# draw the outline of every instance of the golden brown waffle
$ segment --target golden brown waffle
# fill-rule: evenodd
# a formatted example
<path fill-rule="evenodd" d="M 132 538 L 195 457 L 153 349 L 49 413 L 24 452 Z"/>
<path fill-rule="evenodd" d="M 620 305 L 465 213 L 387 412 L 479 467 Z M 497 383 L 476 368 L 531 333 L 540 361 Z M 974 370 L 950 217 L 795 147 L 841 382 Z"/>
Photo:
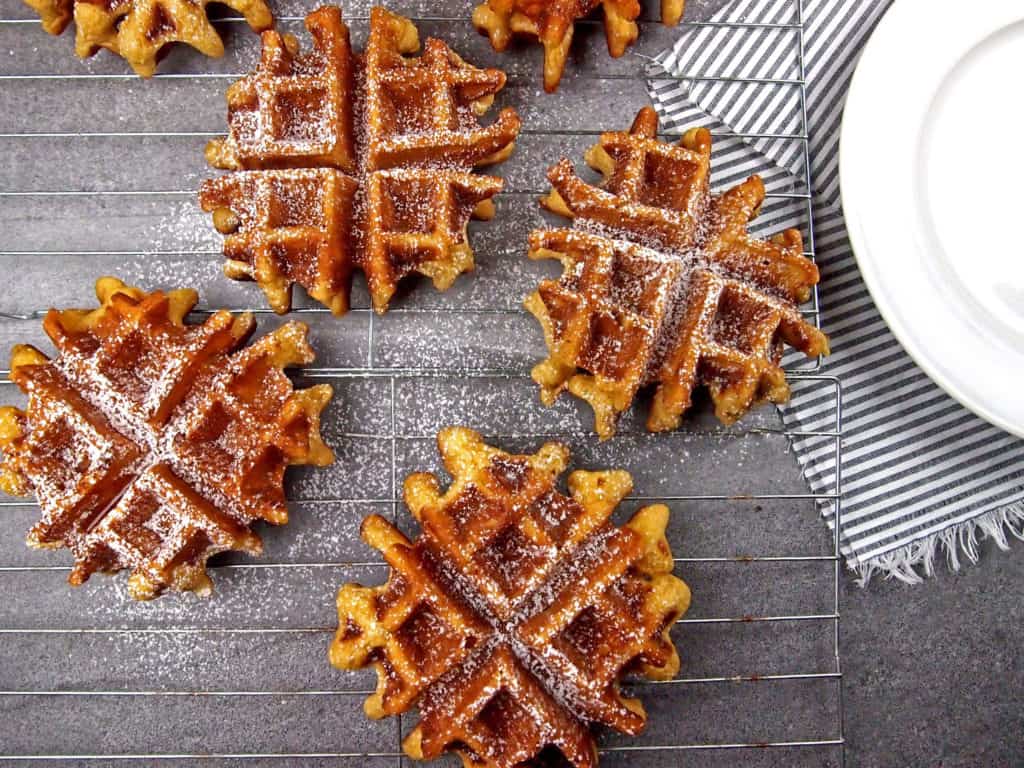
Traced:
<path fill-rule="evenodd" d="M 535 455 L 511 455 L 486 445 L 478 434 L 466 428 L 447 428 L 438 435 L 438 446 L 453 483 L 443 495 L 434 475 L 414 473 L 405 482 L 405 501 L 423 530 L 413 543 L 383 518 L 373 514 L 362 523 L 362 538 L 381 552 L 393 571 L 386 584 L 373 588 L 347 584 L 338 593 L 339 629 L 330 650 L 332 664 L 344 670 L 375 666 L 379 678 L 376 692 L 364 704 L 370 718 L 403 713 L 418 705 L 420 722 L 404 741 L 404 751 L 415 759 L 433 759 L 448 751 L 458 752 L 467 768 L 528 768 L 549 748 L 556 748 L 576 768 L 596 766 L 597 760 L 591 725 L 600 724 L 628 734 L 640 733 L 647 719 L 640 701 L 622 696 L 618 686 L 624 674 L 635 673 L 653 679 L 671 679 L 679 669 L 679 659 L 668 632 L 689 605 L 689 588 L 671 573 L 674 561 L 665 538 L 668 509 L 661 504 L 642 509 L 621 529 L 607 522 L 619 502 L 632 489 L 632 477 L 624 471 L 574 472 L 568 477 L 569 497 L 555 487 L 568 461 L 567 447 L 548 442 Z"/>
<path fill-rule="evenodd" d="M 640 0 L 486 0 L 475 9 L 472 19 L 480 33 L 488 35 L 494 50 L 504 52 L 514 36 L 534 37 L 544 46 L 544 86 L 546 91 L 554 92 L 560 82 L 571 45 L 575 23 L 592 13 L 598 6 L 602 7 L 606 37 L 610 55 L 616 58 L 621 57 L 627 48 L 636 41 L 639 31 L 636 21 L 641 12 Z M 686 0 L 661 0 L 662 23 L 675 26 L 681 18 Z"/>
<path fill-rule="evenodd" d="M 606 132 L 585 157 L 605 178 L 599 187 L 581 180 L 566 159 L 548 171 L 553 191 L 543 202 L 550 210 L 575 219 L 576 228 L 532 232 L 530 257 L 559 259 L 565 268 L 561 279 L 544 281 L 525 304 L 541 323 L 550 356 L 532 370 L 544 403 L 550 405 L 564 389 L 588 401 L 595 411 L 596 429 L 602 440 L 614 434 L 617 417 L 630 406 L 640 387 L 656 387 L 647 426 L 652 432 L 677 428 L 697 386 L 707 386 L 719 418 L 727 424 L 739 419 L 756 401 L 784 402 L 790 392 L 780 364 L 785 343 L 811 357 L 828 353 L 828 338 L 804 319 L 798 307 L 818 281 L 817 267 L 803 255 L 800 232 L 791 228 L 766 241 L 749 236 L 746 223 L 756 215 L 766 192 L 757 175 L 719 196 L 709 194 L 710 134 L 706 129 L 691 129 L 676 146 L 657 141 L 657 116 L 651 108 L 642 108 L 629 132 Z"/>
<path fill-rule="evenodd" d="M 204 567 L 209 556 L 229 549 L 259 554 L 262 540 L 249 527 L 256 519 L 279 525 L 288 521 L 283 476 L 287 465 L 328 465 L 334 458 L 319 436 L 320 413 L 332 395 L 327 384 L 296 391 L 282 369 L 313 360 L 304 324 L 289 323 L 244 347 L 255 326 L 252 316 L 215 312 L 198 325 L 183 322 L 198 298 L 193 290 L 145 293 L 108 277 L 97 281 L 98 310 L 50 310 L 42 325 L 59 352 L 52 361 L 30 345 L 16 345 L 12 357 L 10 378 L 29 396 L 26 410 L 0 407 L 0 486 L 7 494 L 36 496 L 43 516 L 28 534 L 30 547 L 70 549 L 76 561 L 69 582 L 79 586 L 93 573 L 130 569 L 129 591 L 137 599 L 151 599 L 167 589 L 209 593 L 211 584 Z"/>
<path fill-rule="evenodd" d="M 225 235 L 226 275 L 258 282 L 275 312 L 286 312 L 291 306 L 291 285 L 298 284 L 337 315 L 349 310 L 352 272 L 357 268 L 366 274 L 374 309 L 384 312 L 401 279 L 414 271 L 429 277 L 441 291 L 474 265 L 466 230 L 470 217 L 489 218 L 494 214 L 490 198 L 502 188 L 501 178 L 473 174 L 474 167 L 502 161 L 511 153 L 521 122 L 513 109 L 502 110 L 493 124 L 482 128 L 478 122 L 506 81 L 501 70 L 472 68 L 439 40 L 429 39 L 420 58 L 408 57 L 420 47 L 416 28 L 408 20 L 377 7 L 371 11 L 369 39 L 363 56 L 352 56 L 348 30 L 337 7 L 323 7 L 306 17 L 314 49 L 301 55 L 294 37 L 265 32 L 260 67 L 228 90 L 230 135 L 209 144 L 206 156 L 213 167 L 239 171 L 204 183 L 199 196 L 203 209 L 214 213 L 214 224 Z"/>
<path fill-rule="evenodd" d="M 86 58 L 105 48 L 123 57 L 140 76 L 148 78 L 154 74 L 157 62 L 166 46 L 176 42 L 188 44 L 208 56 L 219 57 L 224 53 L 223 42 L 207 17 L 206 5 L 213 0 L 23 0 L 39 13 L 45 30 L 54 35 L 60 35 L 74 17 L 76 25 L 76 52 L 79 57 Z M 272 26 L 273 18 L 270 9 L 264 0 L 216 0 L 244 16 L 252 29 L 262 31 Z"/>

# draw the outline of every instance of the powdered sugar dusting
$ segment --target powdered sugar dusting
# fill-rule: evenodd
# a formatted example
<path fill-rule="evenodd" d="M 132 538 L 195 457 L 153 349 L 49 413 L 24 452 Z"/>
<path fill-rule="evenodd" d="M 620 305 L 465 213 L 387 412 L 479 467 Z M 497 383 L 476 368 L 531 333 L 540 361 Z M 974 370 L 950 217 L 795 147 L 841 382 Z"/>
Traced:
<path fill-rule="evenodd" d="M 248 322 L 217 312 L 200 325 L 176 325 L 171 319 L 173 297 L 157 294 L 131 296 L 101 282 L 104 304 L 100 315 L 87 325 L 72 311 L 49 319 L 60 353 L 54 360 L 16 370 L 15 379 L 29 394 L 25 438 L 9 446 L 4 459 L 13 472 L 22 473 L 39 500 L 44 515 L 29 537 L 37 546 L 68 546 L 77 558 L 71 581 L 79 584 L 96 571 L 132 570 L 132 594 L 145 600 L 168 588 L 209 591 L 204 565 L 209 556 L 232 548 L 255 553 L 262 547 L 247 525 L 257 518 L 280 522 L 286 514 L 280 479 L 289 460 L 311 457 L 317 437 L 305 414 L 285 415 L 294 392 L 280 366 L 308 361 L 311 354 L 300 329 L 287 325 L 248 348 L 229 355 L 247 336 Z M 307 445 L 294 444 L 290 429 L 306 429 Z"/>
<path fill-rule="evenodd" d="M 200 195 L 204 208 L 219 215 L 234 276 L 259 280 L 279 312 L 288 306 L 280 286 L 298 283 L 338 313 L 347 309 L 352 267 L 365 271 L 375 309 L 383 312 L 402 277 L 416 270 L 428 276 L 443 290 L 473 263 L 466 241 L 465 226 L 477 207 L 501 189 L 501 179 L 473 175 L 473 169 L 509 150 L 520 126 L 517 117 L 508 110 L 488 127 L 481 127 L 478 116 L 505 82 L 498 70 L 477 69 L 461 60 L 441 41 L 429 39 L 420 58 L 407 58 L 415 32 L 410 22 L 378 7 L 371 12 L 370 39 L 362 56 L 354 56 L 348 46 L 348 34 L 337 8 L 322 8 L 307 18 L 315 33 L 313 50 L 300 56 L 275 35 L 265 40 L 264 65 L 234 86 L 229 96 L 230 135 L 212 144 L 211 157 L 216 166 L 275 176 L 274 189 L 227 178 L 206 182 Z M 307 210 L 288 202 L 289 187 L 309 188 L 307 177 L 313 168 L 341 177 L 318 213 L 301 222 L 303 230 L 273 214 L 281 210 Z M 331 186 L 320 181 L 314 188 L 321 191 Z M 234 221 L 222 215 L 230 209 Z"/>
<path fill-rule="evenodd" d="M 708 131 L 672 146 L 654 139 L 658 119 L 652 109 L 640 111 L 630 132 L 606 134 L 586 158 L 606 176 L 599 187 L 586 183 L 565 160 L 551 168 L 553 210 L 567 209 L 574 217 L 574 229 L 535 233 L 534 240 L 544 252 L 556 253 L 566 267 L 560 281 L 545 281 L 529 305 L 552 338 L 548 358 L 537 370 L 546 398 L 553 399 L 566 387 L 592 404 L 602 438 L 613 434 L 618 413 L 628 408 L 639 388 L 652 383 L 657 389 L 649 428 L 660 431 L 677 426 L 697 386 L 708 386 L 720 418 L 730 424 L 759 399 L 781 400 L 786 396 L 780 366 L 784 340 L 812 357 L 828 347 L 823 335 L 803 319 L 797 306 L 818 280 L 817 268 L 803 256 L 799 233 L 790 229 L 771 241 L 755 240 L 745 227 L 763 200 L 764 186 L 756 176 L 720 195 L 712 196 L 708 185 L 711 145 Z"/>
<path fill-rule="evenodd" d="M 596 721 L 624 730 L 635 715 L 622 702 L 614 686 L 625 668 L 656 639 L 665 617 L 653 615 L 643 595 L 651 594 L 651 582 L 636 568 L 644 553 L 641 538 L 631 529 L 614 528 L 606 519 L 628 488 L 619 476 L 600 474 L 577 477 L 581 490 L 571 499 L 555 490 L 556 473 L 566 459 L 566 451 L 551 445 L 532 456 L 514 456 L 486 446 L 478 435 L 462 428 L 443 431 L 438 441 L 445 463 L 456 476 L 451 490 L 443 496 L 421 480 L 413 483 L 410 502 L 424 529 L 411 548 L 382 543 L 392 537 L 373 534 L 395 572 L 388 584 L 371 594 L 364 587 L 344 586 L 338 598 L 341 627 L 331 654 L 345 666 L 365 666 L 365 647 L 352 656 L 353 649 L 366 638 L 379 653 L 385 707 L 393 692 L 424 689 L 420 701 L 424 742 L 449 748 L 453 739 L 508 766 L 532 759 L 546 744 L 592 747 L 589 725 Z M 364 607 L 368 598 L 375 607 L 368 613 Z M 589 654 L 581 649 L 591 646 L 601 651 Z"/>

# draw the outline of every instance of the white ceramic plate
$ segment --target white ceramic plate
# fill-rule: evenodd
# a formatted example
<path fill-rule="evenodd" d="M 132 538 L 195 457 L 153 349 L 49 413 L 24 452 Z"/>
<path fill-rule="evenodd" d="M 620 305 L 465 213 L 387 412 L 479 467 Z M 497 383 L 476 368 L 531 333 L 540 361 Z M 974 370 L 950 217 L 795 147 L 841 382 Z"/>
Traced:
<path fill-rule="evenodd" d="M 914 360 L 946 391 L 985 420 L 1024 437 L 1024 2 L 1020 0 L 977 0 L 968 4 L 946 0 L 896 0 L 865 47 L 850 89 L 841 133 L 840 166 L 843 205 L 850 237 L 863 277 L 883 317 Z"/>

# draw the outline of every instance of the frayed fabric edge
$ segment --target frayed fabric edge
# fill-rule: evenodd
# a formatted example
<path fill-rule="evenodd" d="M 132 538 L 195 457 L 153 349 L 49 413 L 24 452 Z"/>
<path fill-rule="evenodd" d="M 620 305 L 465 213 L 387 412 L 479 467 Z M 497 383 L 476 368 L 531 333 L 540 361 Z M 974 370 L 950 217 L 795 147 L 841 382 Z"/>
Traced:
<path fill-rule="evenodd" d="M 851 567 L 858 574 L 857 583 L 864 588 L 876 575 L 910 584 L 918 584 L 935 574 L 935 560 L 940 551 L 944 552 L 949 569 L 955 572 L 960 570 L 962 562 L 961 557 L 973 564 L 979 559 L 979 543 L 990 538 L 1001 551 L 1009 549 L 1009 535 L 1024 542 L 1024 501 L 1018 501 L 946 529 L 936 534 Z"/>

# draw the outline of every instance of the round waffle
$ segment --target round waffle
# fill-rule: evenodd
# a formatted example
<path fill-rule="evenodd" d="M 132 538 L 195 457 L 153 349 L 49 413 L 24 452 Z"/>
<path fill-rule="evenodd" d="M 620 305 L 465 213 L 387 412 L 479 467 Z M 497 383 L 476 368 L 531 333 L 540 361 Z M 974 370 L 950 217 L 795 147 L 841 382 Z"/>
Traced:
<path fill-rule="evenodd" d="M 550 210 L 574 219 L 576 228 L 536 231 L 530 235 L 531 259 L 559 259 L 565 268 L 561 279 L 544 281 L 524 304 L 542 325 L 550 356 L 532 370 L 544 403 L 550 406 L 564 389 L 590 402 L 601 439 L 614 435 L 617 416 L 630 407 L 640 387 L 651 385 L 656 389 L 647 425 L 652 432 L 677 428 L 697 386 L 707 386 L 721 422 L 734 423 L 757 401 L 785 402 L 790 392 L 780 363 L 785 343 L 812 357 L 828 353 L 828 337 L 803 318 L 797 303 L 807 300 L 819 277 L 815 264 L 804 257 L 800 231 L 789 229 L 766 241 L 749 236 L 746 223 L 757 214 L 766 191 L 757 175 L 719 196 L 709 194 L 711 135 L 706 129 L 691 129 L 676 146 L 657 140 L 657 114 L 648 106 L 639 112 L 629 132 L 606 132 L 585 157 L 605 178 L 599 187 L 580 179 L 567 159 L 548 171 L 553 190 L 542 202 Z"/>
<path fill-rule="evenodd" d="M 512 455 L 486 445 L 479 434 L 464 428 L 447 428 L 438 435 L 438 446 L 453 483 L 443 495 L 434 476 L 414 473 L 405 482 L 405 501 L 423 530 L 413 542 L 380 516 L 369 516 L 362 525 L 363 539 L 381 552 L 393 571 L 387 583 L 375 588 L 345 584 L 338 593 L 339 628 L 329 654 L 334 665 L 347 670 L 375 665 L 379 678 L 377 690 L 365 703 L 367 715 L 377 718 L 419 708 L 420 721 L 404 742 L 405 753 L 416 759 L 433 759 L 448 751 L 458 752 L 467 768 L 522 768 L 553 747 L 576 768 L 590 768 L 598 762 L 591 725 L 600 724 L 631 735 L 642 731 L 646 717 L 640 700 L 624 697 L 618 687 L 623 674 L 635 673 L 654 679 L 672 679 L 680 663 L 668 632 L 689 605 L 689 588 L 672 574 L 673 559 L 664 535 L 669 513 L 663 504 L 641 508 L 623 528 L 607 522 L 620 501 L 632 489 L 632 477 L 624 471 L 574 472 L 568 477 L 569 497 L 555 487 L 568 462 L 568 449 L 550 442 L 533 455 Z"/>
<path fill-rule="evenodd" d="M 245 346 L 256 325 L 251 315 L 218 311 L 196 325 L 184 321 L 198 298 L 193 290 L 145 293 L 108 277 L 97 281 L 98 310 L 50 310 L 42 325 L 59 352 L 52 360 L 31 346 L 17 345 L 12 353 L 11 378 L 28 396 L 27 408 L 0 407 L 0 488 L 13 495 L 35 494 L 43 516 L 28 534 L 30 547 L 70 549 L 76 561 L 69 582 L 79 586 L 93 573 L 130 569 L 129 592 L 137 599 L 149 599 L 168 589 L 208 593 L 212 587 L 204 566 L 211 555 L 233 549 L 259 554 L 262 540 L 249 527 L 251 522 L 287 523 L 283 478 L 286 467 L 301 464 L 326 465 L 334 458 L 319 436 L 320 413 L 333 394 L 328 384 L 295 391 L 283 368 L 313 361 L 304 324 L 289 323 Z"/>
<path fill-rule="evenodd" d="M 228 90 L 230 135 L 210 143 L 206 156 L 213 166 L 238 172 L 204 182 L 199 200 L 225 238 L 226 275 L 257 281 L 274 311 L 285 313 L 291 306 L 291 286 L 297 283 L 337 315 L 349 310 L 352 272 L 364 271 L 375 310 L 384 312 L 401 279 L 415 271 L 428 277 L 443 291 L 474 264 L 466 230 L 470 217 L 490 218 L 494 211 L 491 199 L 502 187 L 502 179 L 472 173 L 475 167 L 501 161 L 511 154 L 521 122 L 513 109 L 502 110 L 492 124 L 483 128 L 478 122 L 506 81 L 501 70 L 473 68 L 439 40 L 429 39 L 418 59 L 408 56 L 419 48 L 418 32 L 409 20 L 378 7 L 371 11 L 369 40 L 361 57 L 352 54 L 348 30 L 337 7 L 323 7 L 305 19 L 314 43 L 312 51 L 299 55 L 296 39 L 273 32 L 264 33 L 262 58 L 258 69 Z"/>

